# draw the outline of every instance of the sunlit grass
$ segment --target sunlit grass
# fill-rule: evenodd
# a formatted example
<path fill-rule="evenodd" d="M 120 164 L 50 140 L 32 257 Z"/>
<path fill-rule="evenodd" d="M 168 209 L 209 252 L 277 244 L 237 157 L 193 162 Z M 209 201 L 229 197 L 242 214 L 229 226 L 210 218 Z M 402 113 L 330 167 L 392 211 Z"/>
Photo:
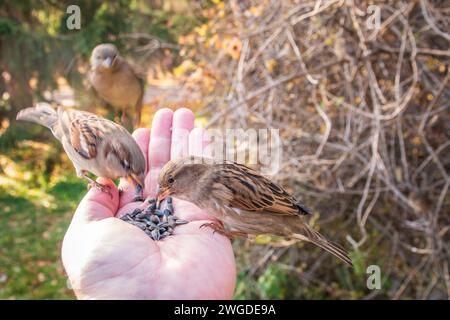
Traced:
<path fill-rule="evenodd" d="M 77 204 L 86 190 L 85 183 L 81 181 L 74 175 L 73 170 L 60 170 L 68 164 L 58 162 L 48 176 L 48 161 L 44 146 L 36 149 L 29 143 L 23 143 L 13 151 L 9 150 L 8 156 L 2 155 L 0 159 L 2 171 L 0 175 L 0 299 L 70 299 L 74 298 L 73 292 L 66 287 L 67 279 L 61 262 L 60 253 L 62 240 Z"/>

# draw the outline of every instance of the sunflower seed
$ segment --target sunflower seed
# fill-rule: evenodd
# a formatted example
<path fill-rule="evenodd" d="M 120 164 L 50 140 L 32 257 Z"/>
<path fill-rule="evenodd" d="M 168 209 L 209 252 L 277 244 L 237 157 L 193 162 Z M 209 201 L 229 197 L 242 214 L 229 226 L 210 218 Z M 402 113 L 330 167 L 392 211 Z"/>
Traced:
<path fill-rule="evenodd" d="M 128 213 L 121 217 L 121 219 L 141 229 L 152 239 L 156 241 L 160 240 L 168 236 L 172 235 L 176 226 L 188 223 L 188 221 L 182 220 L 172 214 L 174 213 L 173 205 L 173 201 L 171 197 L 166 198 L 167 208 L 163 210 L 159 208 L 155 199 L 151 198 L 147 199 L 148 206 L 144 209 L 136 208 L 132 213 Z"/>
<path fill-rule="evenodd" d="M 157 209 L 157 204 L 156 203 L 152 203 L 149 207 L 148 209 L 153 212 Z"/>
<path fill-rule="evenodd" d="M 149 221 L 148 221 L 146 223 L 147 227 L 149 227 L 154 228 L 158 226 L 154 223 Z"/>
<path fill-rule="evenodd" d="M 136 219 L 143 219 L 147 217 L 147 213 L 145 212 L 140 212 L 142 213 L 139 213 L 136 215 Z"/>
<path fill-rule="evenodd" d="M 160 217 L 162 217 L 164 215 L 163 211 L 162 211 L 158 209 L 158 210 L 155 211 L 155 214 Z"/>
<path fill-rule="evenodd" d="M 152 229 L 151 234 L 154 240 L 159 240 L 160 238 L 159 228 L 158 230 L 157 228 L 153 230 Z"/>
<path fill-rule="evenodd" d="M 175 223 L 176 225 L 180 225 L 187 224 L 188 222 L 188 221 L 180 219 L 176 220 Z"/>
<path fill-rule="evenodd" d="M 130 214 L 126 214 L 124 215 L 119 219 L 121 219 L 125 221 L 127 221 L 131 219 L 131 218 Z"/>
<path fill-rule="evenodd" d="M 130 221 L 131 224 L 143 230 L 147 229 L 146 228 L 146 225 L 144 223 L 136 221 Z"/>
<path fill-rule="evenodd" d="M 138 208 L 137 208 L 131 213 L 131 217 L 135 217 L 137 214 L 141 213 L 142 210 Z"/>

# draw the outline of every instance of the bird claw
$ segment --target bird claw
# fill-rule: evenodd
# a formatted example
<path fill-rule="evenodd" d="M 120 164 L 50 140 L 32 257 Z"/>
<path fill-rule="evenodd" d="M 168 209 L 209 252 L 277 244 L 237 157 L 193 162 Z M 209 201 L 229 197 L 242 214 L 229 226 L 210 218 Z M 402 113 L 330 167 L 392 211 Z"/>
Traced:
<path fill-rule="evenodd" d="M 144 199 L 141 195 L 137 195 L 133 198 L 133 202 L 143 202 L 144 200 Z"/>
<path fill-rule="evenodd" d="M 112 198 L 113 198 L 113 196 L 110 190 L 111 190 L 111 188 L 110 186 L 101 184 L 95 181 L 93 181 L 88 183 L 88 188 L 89 190 L 93 187 L 107 194 Z"/>
<path fill-rule="evenodd" d="M 231 241 L 236 237 L 239 236 L 247 238 L 247 234 L 243 233 L 244 232 L 231 231 L 227 231 L 222 224 L 214 223 L 215 222 L 212 222 L 208 223 L 201 224 L 199 228 L 208 227 L 209 227 L 213 230 L 213 234 L 217 233 L 226 237 Z"/>

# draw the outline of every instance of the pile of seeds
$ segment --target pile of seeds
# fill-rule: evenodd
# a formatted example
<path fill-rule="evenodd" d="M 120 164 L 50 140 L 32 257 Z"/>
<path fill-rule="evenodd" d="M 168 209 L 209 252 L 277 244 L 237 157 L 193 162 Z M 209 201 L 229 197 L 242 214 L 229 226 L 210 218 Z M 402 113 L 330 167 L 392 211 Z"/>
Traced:
<path fill-rule="evenodd" d="M 173 234 L 174 229 L 176 226 L 188 223 L 188 221 L 182 220 L 173 215 L 173 208 L 172 197 L 167 197 L 167 209 L 162 210 L 157 206 L 156 199 L 150 199 L 145 201 L 150 205 L 144 209 L 136 208 L 132 213 L 128 213 L 121 217 L 121 219 L 141 229 L 153 240 L 160 240 Z"/>

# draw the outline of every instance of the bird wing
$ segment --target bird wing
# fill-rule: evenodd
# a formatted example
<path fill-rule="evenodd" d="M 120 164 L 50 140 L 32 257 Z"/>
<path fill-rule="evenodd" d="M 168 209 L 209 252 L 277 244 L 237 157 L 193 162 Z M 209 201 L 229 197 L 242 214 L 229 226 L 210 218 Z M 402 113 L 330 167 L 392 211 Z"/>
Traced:
<path fill-rule="evenodd" d="M 87 112 L 75 110 L 67 110 L 68 116 L 70 123 L 69 128 L 70 142 L 72 146 L 80 155 L 86 159 L 96 158 L 98 146 L 102 139 L 106 134 L 114 129 L 114 124 L 108 120 L 100 118 L 93 114 Z"/>
<path fill-rule="evenodd" d="M 100 106 L 109 110 L 113 110 L 114 109 L 112 105 L 101 96 L 97 90 L 94 85 L 94 73 L 96 73 L 92 70 L 89 70 L 88 75 L 88 79 L 89 79 L 87 87 L 87 97 L 90 101 L 89 102 L 92 107 L 92 108 L 97 105 L 101 105 Z"/>
<path fill-rule="evenodd" d="M 309 209 L 300 202 L 286 192 L 283 188 L 257 172 L 243 165 L 234 163 L 230 164 L 225 163 L 220 171 L 220 177 L 225 180 L 223 184 L 230 191 L 229 202 L 229 206 L 237 209 L 254 212 L 261 212 L 277 214 L 290 215 L 306 214 L 310 213 Z"/>

